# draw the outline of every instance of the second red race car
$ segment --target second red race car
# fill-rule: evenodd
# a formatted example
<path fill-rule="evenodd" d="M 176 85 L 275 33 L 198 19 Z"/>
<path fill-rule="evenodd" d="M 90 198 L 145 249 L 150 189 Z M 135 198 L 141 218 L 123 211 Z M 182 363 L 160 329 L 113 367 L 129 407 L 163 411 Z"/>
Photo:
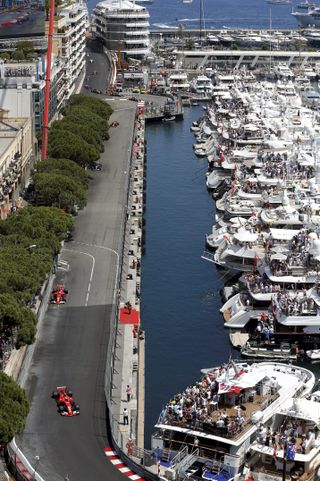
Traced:
<path fill-rule="evenodd" d="M 66 386 L 56 387 L 56 391 L 52 392 L 52 396 L 56 401 L 58 408 L 58 412 L 63 416 L 70 416 L 68 417 L 76 416 L 80 414 L 80 408 L 75 402 L 73 398 L 73 393 L 69 390 L 68 390 Z"/>
<path fill-rule="evenodd" d="M 53 291 L 52 292 L 50 300 L 50 303 L 55 304 L 62 304 L 66 303 L 67 300 L 66 297 L 68 293 L 68 291 L 65 287 L 64 285 L 57 285 Z"/>

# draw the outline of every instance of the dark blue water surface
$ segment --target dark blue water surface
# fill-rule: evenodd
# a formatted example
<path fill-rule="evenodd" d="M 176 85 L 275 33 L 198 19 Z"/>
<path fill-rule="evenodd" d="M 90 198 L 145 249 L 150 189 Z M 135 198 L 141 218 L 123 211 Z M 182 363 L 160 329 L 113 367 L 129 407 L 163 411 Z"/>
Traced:
<path fill-rule="evenodd" d="M 300 0 L 293 0 L 293 4 L 281 5 L 270 5 L 264 0 L 203 0 L 205 24 L 205 28 L 223 28 L 227 27 L 238 28 L 270 28 L 270 18 L 273 28 L 297 28 L 297 22 L 291 14 L 292 10 Z M 200 0 L 194 0 L 189 4 L 185 4 L 180 0 L 154 0 L 154 4 L 145 4 L 150 14 L 150 23 L 152 28 L 156 28 L 177 27 L 180 23 L 186 28 L 199 28 L 200 6 Z M 96 0 L 88 0 L 88 6 L 90 13 L 98 1 Z"/>
<path fill-rule="evenodd" d="M 145 253 L 142 264 L 142 323 L 146 333 L 146 446 L 150 441 L 150 435 L 163 405 L 168 401 L 171 395 L 186 387 L 200 376 L 200 369 L 216 365 L 228 359 L 230 350 L 228 339 L 219 310 L 221 303 L 219 291 L 223 284 L 222 273 L 218 272 L 213 264 L 200 258 L 204 248 L 205 233 L 210 232 L 214 219 L 214 204 L 205 187 L 206 160 L 200 160 L 194 155 L 192 147 L 194 137 L 190 130 L 191 123 L 202 115 L 202 106 L 186 109 L 184 120 L 165 124 L 149 124 L 147 128 L 148 155 L 147 160 L 147 203 L 145 215 Z"/>
<path fill-rule="evenodd" d="M 270 10 L 271 12 L 271 23 L 274 28 L 295 28 L 297 23 L 291 14 L 292 8 L 292 4 L 280 5 L 270 5 L 264 0 L 203 0 L 203 14 L 206 28 L 270 28 Z M 154 4 L 146 5 L 151 17 L 150 22 L 153 28 L 178 26 L 176 24 L 182 24 L 187 28 L 199 28 L 200 8 L 200 0 L 195 0 L 190 4 L 185 4 L 180 0 L 154 0 Z"/>

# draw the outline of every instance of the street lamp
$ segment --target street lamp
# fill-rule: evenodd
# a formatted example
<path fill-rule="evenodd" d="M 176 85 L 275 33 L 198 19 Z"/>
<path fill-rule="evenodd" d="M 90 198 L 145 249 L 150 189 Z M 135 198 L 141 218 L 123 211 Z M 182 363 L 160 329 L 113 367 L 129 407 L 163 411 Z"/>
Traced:
<path fill-rule="evenodd" d="M 36 463 L 35 464 L 33 476 L 33 480 L 35 481 L 37 479 L 35 478 L 36 474 L 39 464 L 40 458 L 37 454 L 34 459 L 35 459 Z"/>

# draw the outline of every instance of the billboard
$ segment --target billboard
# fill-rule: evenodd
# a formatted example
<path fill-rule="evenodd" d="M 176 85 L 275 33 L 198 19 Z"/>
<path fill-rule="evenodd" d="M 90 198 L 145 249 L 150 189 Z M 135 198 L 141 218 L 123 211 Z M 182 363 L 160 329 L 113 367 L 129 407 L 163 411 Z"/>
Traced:
<path fill-rule="evenodd" d="M 25 38 L 39 36 L 43 36 L 45 28 L 45 10 L 43 4 L 35 3 L 28 1 L 20 2 L 16 2 L 13 0 L 0 0 L 0 39 L 21 38 Z"/>

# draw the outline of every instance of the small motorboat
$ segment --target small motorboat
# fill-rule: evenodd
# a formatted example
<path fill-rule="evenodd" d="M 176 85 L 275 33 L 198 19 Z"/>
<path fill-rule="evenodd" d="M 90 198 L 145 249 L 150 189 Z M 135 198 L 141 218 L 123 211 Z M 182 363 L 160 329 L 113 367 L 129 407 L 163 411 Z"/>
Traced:
<path fill-rule="evenodd" d="M 310 359 L 313 360 L 320 360 L 320 349 L 315 349 L 311 350 L 307 350 L 306 352 L 306 356 Z"/>
<path fill-rule="evenodd" d="M 161 120 L 166 123 L 167 122 L 171 122 L 175 120 L 177 118 L 173 115 L 169 117 L 165 117 Z"/>
<path fill-rule="evenodd" d="M 242 356 L 247 357 L 255 358 L 272 359 L 293 360 L 297 360 L 297 352 L 296 345 L 292 345 L 288 343 L 283 342 L 279 346 L 261 345 L 254 342 L 250 342 L 248 341 L 245 346 L 242 347 L 241 352 Z"/>

